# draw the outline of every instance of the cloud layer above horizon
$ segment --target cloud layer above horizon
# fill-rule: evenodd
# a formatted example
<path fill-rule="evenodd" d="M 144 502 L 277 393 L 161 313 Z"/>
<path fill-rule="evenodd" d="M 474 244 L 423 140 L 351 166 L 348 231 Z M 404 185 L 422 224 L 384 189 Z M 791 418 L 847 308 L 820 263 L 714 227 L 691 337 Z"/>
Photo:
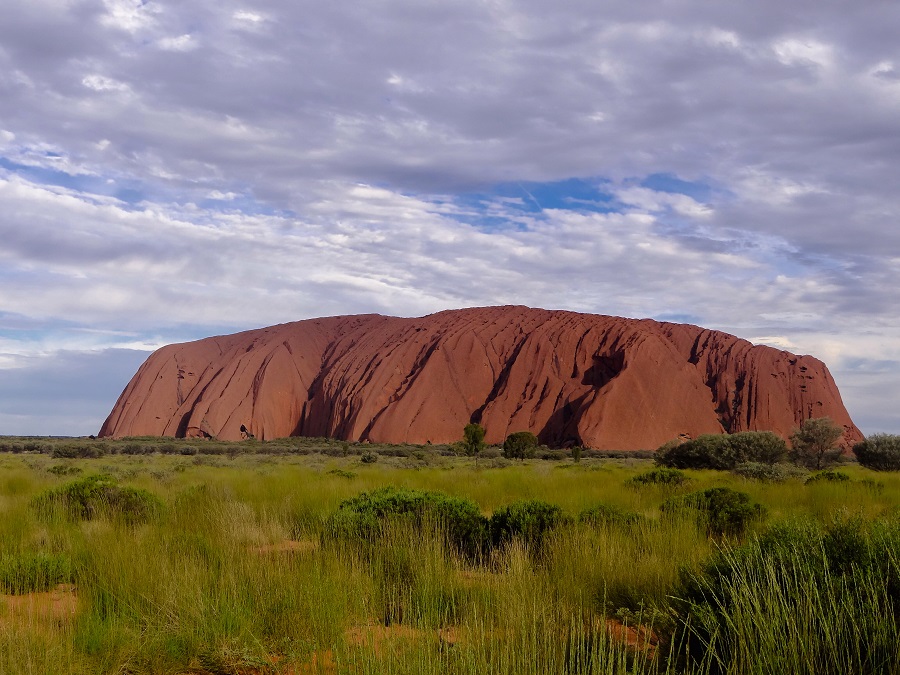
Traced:
<path fill-rule="evenodd" d="M 147 351 L 166 343 L 317 316 L 375 312 L 409 317 L 458 306 L 517 304 L 694 323 L 823 359 L 833 372 L 851 414 L 864 432 L 900 431 L 900 227 L 896 180 L 900 151 L 900 7 L 893 1 L 702 3 L 698 0 L 635 3 L 379 0 L 347 6 L 309 2 L 206 0 L 11 0 L 0 30 L 0 434 L 94 434 Z"/>

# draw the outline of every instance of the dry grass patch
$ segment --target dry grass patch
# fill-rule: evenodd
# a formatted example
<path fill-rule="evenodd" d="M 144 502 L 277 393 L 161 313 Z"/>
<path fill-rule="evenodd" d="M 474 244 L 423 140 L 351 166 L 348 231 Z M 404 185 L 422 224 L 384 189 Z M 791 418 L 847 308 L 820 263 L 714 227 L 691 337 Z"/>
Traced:
<path fill-rule="evenodd" d="M 30 627 L 43 628 L 56 626 L 61 627 L 73 620 L 78 610 L 78 600 L 73 584 L 61 584 L 49 591 L 28 593 L 19 595 L 0 595 L 0 629 L 7 629 L 13 627 Z"/>

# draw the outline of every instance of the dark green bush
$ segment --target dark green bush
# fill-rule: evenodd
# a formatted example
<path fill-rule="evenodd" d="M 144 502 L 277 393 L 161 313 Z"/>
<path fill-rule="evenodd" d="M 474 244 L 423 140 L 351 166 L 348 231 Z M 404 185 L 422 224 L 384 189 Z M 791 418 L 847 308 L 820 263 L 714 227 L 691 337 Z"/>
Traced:
<path fill-rule="evenodd" d="M 705 434 L 691 440 L 683 442 L 673 441 L 664 445 L 657 450 L 655 457 L 656 464 L 660 466 L 680 469 L 692 468 L 726 469 L 731 467 L 734 463 L 730 455 L 731 449 L 726 436 L 721 434 Z"/>
<path fill-rule="evenodd" d="M 861 465 L 877 471 L 900 471 L 900 435 L 884 434 L 875 434 L 867 437 L 853 447 L 853 451 Z"/>
<path fill-rule="evenodd" d="M 791 437 L 792 448 L 790 454 L 791 460 L 798 465 L 817 470 L 828 468 L 838 462 L 842 454 L 842 448 L 835 446 L 845 431 L 842 427 L 834 423 L 828 417 L 804 419 L 799 429 L 795 429 Z"/>
<path fill-rule="evenodd" d="M 475 557 L 484 551 L 488 535 L 488 522 L 474 501 L 437 492 L 390 487 L 383 487 L 370 492 L 365 492 L 342 502 L 326 523 L 324 533 L 327 538 L 350 540 L 371 540 L 381 534 L 385 521 L 394 518 L 410 518 L 417 527 L 428 521 L 433 522 L 445 530 L 451 544 L 466 556 Z"/>
<path fill-rule="evenodd" d="M 0 558 L 0 591 L 7 594 L 21 594 L 47 591 L 62 583 L 72 582 L 72 562 L 65 554 L 40 553 L 23 553 L 16 555 L 5 555 Z"/>
<path fill-rule="evenodd" d="M 129 442 L 121 445 L 119 452 L 126 455 L 146 455 L 153 454 L 155 450 L 153 445 Z"/>
<path fill-rule="evenodd" d="M 162 512 L 162 504 L 156 496 L 145 490 L 118 485 L 116 480 L 108 475 L 92 475 L 44 493 L 33 500 L 32 504 L 41 517 L 51 517 L 54 513 L 61 512 L 68 517 L 75 520 L 89 520 L 105 515 L 115 518 L 119 518 L 130 524 L 145 522 Z"/>
<path fill-rule="evenodd" d="M 643 516 L 637 513 L 631 512 L 614 505 L 600 503 L 586 509 L 579 514 L 578 521 L 593 526 L 622 527 L 624 528 L 636 526 L 644 520 Z"/>
<path fill-rule="evenodd" d="M 491 542 L 497 546 L 516 538 L 523 540 L 526 544 L 536 547 L 540 546 L 546 534 L 559 525 L 568 520 L 560 507 L 538 500 L 519 500 L 499 509 L 493 513 L 490 519 Z"/>
<path fill-rule="evenodd" d="M 741 536 L 751 523 L 762 518 L 765 514 L 765 509 L 752 501 L 748 494 L 725 487 L 716 487 L 670 498 L 661 507 L 662 513 L 673 513 L 686 509 L 697 510 L 700 521 L 706 528 L 708 534 L 715 536 Z"/>
<path fill-rule="evenodd" d="M 503 456 L 508 459 L 522 459 L 534 457 L 538 444 L 538 439 L 535 434 L 529 431 L 519 431 L 508 435 L 503 444 Z"/>
<path fill-rule="evenodd" d="M 788 448 L 784 439 L 770 431 L 746 431 L 732 434 L 727 437 L 730 445 L 735 464 L 751 462 L 773 465 L 787 458 Z"/>
<path fill-rule="evenodd" d="M 360 458 L 362 463 L 374 463 L 378 461 L 378 454 L 372 451 L 365 451 Z"/>
<path fill-rule="evenodd" d="M 677 469 L 663 467 L 651 470 L 640 474 L 630 479 L 628 483 L 634 486 L 659 485 L 674 487 L 680 486 L 688 482 L 689 478 L 681 471 Z"/>
<path fill-rule="evenodd" d="M 59 445 L 53 448 L 51 455 L 54 458 L 72 459 L 79 458 L 100 458 L 107 454 L 105 447 L 98 445 L 86 445 L 73 444 L 69 445 Z"/>
<path fill-rule="evenodd" d="M 685 442 L 671 441 L 657 450 L 655 460 L 658 465 L 675 468 L 699 468 L 727 470 L 746 462 L 775 463 L 787 456 L 787 447 L 785 441 L 771 432 L 748 431 L 734 434 L 705 434 Z"/>
<path fill-rule="evenodd" d="M 851 481 L 850 476 L 842 472 L 833 470 L 824 470 L 816 473 L 809 477 L 805 482 L 805 484 L 813 484 L 819 482 L 847 482 Z"/>
<path fill-rule="evenodd" d="M 538 458 L 542 460 L 553 461 L 562 461 L 568 459 L 568 454 L 563 450 L 541 447 L 536 453 Z"/>

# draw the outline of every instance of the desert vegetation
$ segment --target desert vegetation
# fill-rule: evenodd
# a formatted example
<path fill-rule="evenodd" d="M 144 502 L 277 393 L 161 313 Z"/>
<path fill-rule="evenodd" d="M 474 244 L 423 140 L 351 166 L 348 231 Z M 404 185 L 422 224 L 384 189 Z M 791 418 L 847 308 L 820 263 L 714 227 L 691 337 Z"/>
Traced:
<path fill-rule="evenodd" d="M 484 448 L 469 457 L 448 446 L 376 446 L 309 438 L 235 443 L 164 439 L 5 439 L 0 473 L 0 673 L 510 673 L 900 673 L 900 474 L 851 463 L 820 472 L 787 467 L 776 480 L 744 471 L 746 454 L 727 469 L 657 467 L 648 457 L 603 456 L 585 448 L 579 462 L 538 449 L 534 459 L 505 458 L 500 448 Z M 781 469 L 787 465 L 754 455 L 758 467 Z"/>

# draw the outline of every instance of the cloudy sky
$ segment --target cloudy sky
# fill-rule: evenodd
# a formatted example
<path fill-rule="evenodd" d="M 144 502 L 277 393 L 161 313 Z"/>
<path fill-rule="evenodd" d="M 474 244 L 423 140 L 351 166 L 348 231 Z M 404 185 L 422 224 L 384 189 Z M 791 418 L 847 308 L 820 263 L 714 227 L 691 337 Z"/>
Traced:
<path fill-rule="evenodd" d="M 821 358 L 830 366 L 851 414 L 864 432 L 900 432 L 900 193 L 900 5 L 894 0 L 620 1 L 572 0 L 374 0 L 328 3 L 296 0 L 4 0 L 0 29 L 0 434 L 95 434 L 128 380 L 152 349 L 164 344 L 317 316 L 373 312 L 411 317 L 464 306 L 515 304 L 694 323 Z"/>

